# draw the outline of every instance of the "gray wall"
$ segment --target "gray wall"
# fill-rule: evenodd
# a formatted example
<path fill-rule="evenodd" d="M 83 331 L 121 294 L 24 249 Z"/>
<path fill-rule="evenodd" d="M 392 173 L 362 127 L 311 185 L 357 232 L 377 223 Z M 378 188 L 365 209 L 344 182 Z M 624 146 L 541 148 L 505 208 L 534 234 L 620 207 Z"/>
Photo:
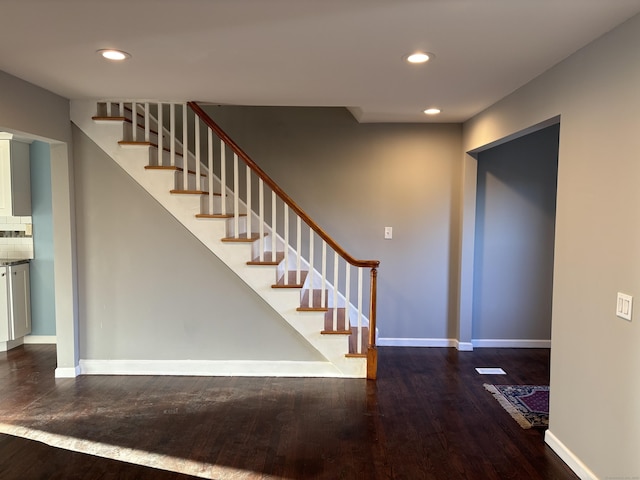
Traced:
<path fill-rule="evenodd" d="M 78 129 L 73 127 L 77 208 L 76 212 L 77 226 L 80 327 L 80 355 L 82 359 L 215 360 L 289 360 L 308 361 L 323 360 L 320 355 L 261 299 L 127 175 L 123 170 Z"/>
<path fill-rule="evenodd" d="M 493 106 L 464 125 L 464 150 L 469 152 L 561 114 L 552 321 L 550 424 L 547 439 L 556 438 L 587 468 L 599 478 L 640 476 L 640 421 L 638 406 L 640 402 L 640 322 L 637 306 L 631 322 L 616 318 L 616 292 L 624 292 L 638 299 L 640 295 L 640 216 L 637 209 L 640 204 L 640 121 L 640 16 L 636 16 Z M 475 190 L 475 180 L 464 185 L 466 207 L 469 192 Z M 467 155 L 464 168 L 473 171 L 475 160 Z M 473 217 L 474 210 L 465 209 L 465 218 Z M 468 250 L 461 253 L 468 260 Z"/>
<path fill-rule="evenodd" d="M 51 178 L 52 212 L 53 218 L 55 294 L 57 357 L 57 373 L 74 374 L 78 363 L 76 334 L 77 324 L 77 298 L 75 256 L 75 237 L 73 175 L 72 163 L 69 155 L 71 140 L 71 133 L 68 100 L 22 80 L 0 71 L 0 129 L 18 133 L 31 139 L 42 140 L 51 144 L 51 161 L 53 166 Z"/>
<path fill-rule="evenodd" d="M 11 131 L 22 132 L 48 139 L 69 143 L 71 137 L 69 119 L 69 105 L 68 100 L 4 72 L 0 70 L 0 129 L 7 129 Z"/>
<path fill-rule="evenodd" d="M 31 301 L 32 325 L 32 335 L 55 335 L 56 330 L 55 321 L 54 253 L 53 244 L 53 226 L 51 192 L 51 160 L 49 144 L 35 140 L 30 146 L 31 195 L 34 250 L 34 258 L 30 263 Z"/>
<path fill-rule="evenodd" d="M 555 125 L 482 152 L 478 156 L 477 190 L 474 271 L 473 339 L 549 340 L 551 336 L 551 319 L 554 239 L 559 125 Z"/>
<path fill-rule="evenodd" d="M 382 343 L 396 339 L 410 339 L 414 342 L 454 337 L 456 323 L 455 294 L 452 272 L 457 270 L 456 252 L 452 247 L 457 242 L 461 125 L 391 124 L 358 124 L 346 109 L 337 108 L 225 107 L 206 107 L 210 115 L 306 212 L 340 244 L 356 258 L 380 260 L 378 302 L 378 328 Z M 393 226 L 393 240 L 383 240 L 384 226 Z"/>

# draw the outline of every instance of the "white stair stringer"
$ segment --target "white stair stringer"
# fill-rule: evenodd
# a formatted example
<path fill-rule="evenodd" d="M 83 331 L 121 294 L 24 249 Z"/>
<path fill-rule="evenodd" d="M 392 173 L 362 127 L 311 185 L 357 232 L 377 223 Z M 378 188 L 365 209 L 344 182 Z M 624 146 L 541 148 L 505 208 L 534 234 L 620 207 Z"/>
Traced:
<path fill-rule="evenodd" d="M 324 325 L 324 312 L 297 312 L 300 301 L 300 289 L 272 288 L 275 278 L 274 268 L 247 265 L 247 260 L 251 259 L 252 243 L 221 242 L 227 234 L 226 219 L 197 219 L 195 215 L 200 212 L 200 197 L 196 195 L 179 195 L 168 193 L 174 184 L 175 172 L 170 170 L 147 170 L 143 168 L 149 164 L 149 146 L 124 147 L 118 144 L 123 134 L 123 122 L 97 123 L 92 120 L 96 110 L 96 101 L 75 101 L 71 101 L 71 120 L 78 127 L 170 213 L 260 296 L 286 321 L 308 341 L 327 361 L 323 362 L 296 362 L 295 368 L 287 368 L 287 376 L 366 378 L 366 358 L 344 357 L 348 350 L 348 335 L 321 335 Z M 282 372 L 276 368 L 272 373 L 261 371 L 262 376 L 281 376 Z M 237 375 L 247 375 L 243 370 Z"/>

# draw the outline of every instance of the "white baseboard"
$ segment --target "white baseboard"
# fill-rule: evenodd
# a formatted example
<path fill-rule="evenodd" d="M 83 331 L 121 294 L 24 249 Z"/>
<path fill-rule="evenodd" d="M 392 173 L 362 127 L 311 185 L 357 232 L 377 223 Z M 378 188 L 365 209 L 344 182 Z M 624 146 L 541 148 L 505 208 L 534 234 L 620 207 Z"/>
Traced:
<path fill-rule="evenodd" d="M 80 374 L 97 375 L 140 375 L 195 376 L 261 376 L 284 377 L 345 377 L 335 366 L 328 362 L 278 361 L 252 361 L 232 360 L 228 361 L 190 360 L 97 360 L 87 359 L 80 361 Z"/>
<path fill-rule="evenodd" d="M 581 480 L 598 480 L 598 477 L 587 467 L 579 459 L 576 455 L 572 452 L 548 429 L 545 433 L 545 442 L 573 471 Z"/>
<path fill-rule="evenodd" d="M 473 339 L 471 343 L 476 348 L 551 348 L 551 340 L 535 340 L 513 339 Z"/>
<path fill-rule="evenodd" d="M 29 335 L 24 337 L 24 344 L 57 344 L 57 337 L 54 335 Z"/>
<path fill-rule="evenodd" d="M 456 347 L 456 340 L 450 339 L 424 338 L 399 338 L 384 337 L 378 338 L 377 343 L 378 346 L 416 347 Z"/>
<path fill-rule="evenodd" d="M 81 374 L 80 365 L 75 367 L 57 367 L 55 370 L 55 378 L 74 378 Z"/>
<path fill-rule="evenodd" d="M 474 347 L 473 343 L 471 342 L 461 342 L 457 340 L 455 340 L 455 347 L 456 347 L 458 351 L 473 351 Z"/>
<path fill-rule="evenodd" d="M 470 342 L 462 342 L 456 339 L 420 338 L 402 338 L 382 337 L 377 340 L 377 346 L 416 347 L 454 347 L 461 351 L 473 351 L 474 348 L 484 348 L 488 347 L 495 348 L 551 348 L 551 340 L 533 340 L 511 339 L 487 339 L 473 340 Z"/>

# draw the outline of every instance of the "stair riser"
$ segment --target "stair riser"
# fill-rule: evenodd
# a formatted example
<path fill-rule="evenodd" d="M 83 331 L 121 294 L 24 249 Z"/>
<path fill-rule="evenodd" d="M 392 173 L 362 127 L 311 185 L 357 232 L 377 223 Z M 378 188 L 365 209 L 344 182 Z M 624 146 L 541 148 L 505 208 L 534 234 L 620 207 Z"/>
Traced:
<path fill-rule="evenodd" d="M 233 210 L 233 202 L 229 197 L 213 196 L 213 210 L 211 210 L 209 196 L 207 195 L 202 195 L 200 198 L 200 213 L 205 214 L 222 214 L 222 202 L 225 202 L 225 210 L 226 214 L 232 214 Z M 243 209 L 241 209 L 239 213 L 243 213 Z"/>
<path fill-rule="evenodd" d="M 141 142 L 146 141 L 156 144 L 158 144 L 158 134 L 150 131 L 149 134 L 148 140 L 146 139 L 145 130 L 141 128 L 139 128 L 134 132 L 128 122 L 124 122 L 123 127 L 123 135 L 121 140 L 128 141 L 137 141 Z M 162 141 L 166 144 L 168 144 L 168 141 L 164 140 Z"/>
<path fill-rule="evenodd" d="M 208 192 L 209 190 L 209 181 L 207 177 L 200 175 L 199 180 L 195 173 L 187 173 L 187 190 L 198 190 Z M 184 171 L 176 171 L 175 176 L 173 188 L 179 190 L 184 190 Z M 220 186 L 214 184 L 214 193 L 220 193 Z"/>
<path fill-rule="evenodd" d="M 237 226 L 237 233 L 240 234 L 247 233 L 247 216 L 240 216 L 237 218 L 230 218 L 225 220 L 226 225 L 227 237 L 231 237 L 235 236 L 236 232 L 236 224 Z M 252 223 L 252 228 L 255 233 L 256 230 L 256 223 Z M 251 255 L 248 256 L 251 257 Z"/>
<path fill-rule="evenodd" d="M 162 156 L 160 161 L 159 158 L 159 154 L 160 152 L 158 148 L 151 148 L 150 152 L 149 163 L 151 165 L 157 166 L 158 165 L 165 166 L 169 166 L 171 165 L 182 168 L 183 166 L 183 158 L 181 155 L 175 154 L 172 161 L 172 156 L 170 151 L 162 150 Z"/>

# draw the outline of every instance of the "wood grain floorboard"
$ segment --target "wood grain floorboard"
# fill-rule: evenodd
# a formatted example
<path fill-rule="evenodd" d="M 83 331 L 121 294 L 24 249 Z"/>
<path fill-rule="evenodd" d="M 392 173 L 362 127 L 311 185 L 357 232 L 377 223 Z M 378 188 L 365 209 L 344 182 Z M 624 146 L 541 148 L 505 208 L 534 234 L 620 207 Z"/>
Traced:
<path fill-rule="evenodd" d="M 220 479 L 306 479 L 561 480 L 577 478 L 544 443 L 542 429 L 523 430 L 483 388 L 483 383 L 522 384 L 549 384 L 549 350 L 540 349 L 480 349 L 469 353 L 446 348 L 379 348 L 378 382 L 355 379 L 113 376 L 82 376 L 75 379 L 55 379 L 55 346 L 25 345 L 0 355 L 0 423 L 107 445 L 117 449 L 128 449 L 173 457 L 177 463 L 199 462 L 210 467 L 209 477 Z M 32 440 L 0 434 L 0 479 L 189 479 L 188 475 L 57 448 Z M 501 367 L 508 372 L 506 376 L 478 375 L 474 367 Z"/>

